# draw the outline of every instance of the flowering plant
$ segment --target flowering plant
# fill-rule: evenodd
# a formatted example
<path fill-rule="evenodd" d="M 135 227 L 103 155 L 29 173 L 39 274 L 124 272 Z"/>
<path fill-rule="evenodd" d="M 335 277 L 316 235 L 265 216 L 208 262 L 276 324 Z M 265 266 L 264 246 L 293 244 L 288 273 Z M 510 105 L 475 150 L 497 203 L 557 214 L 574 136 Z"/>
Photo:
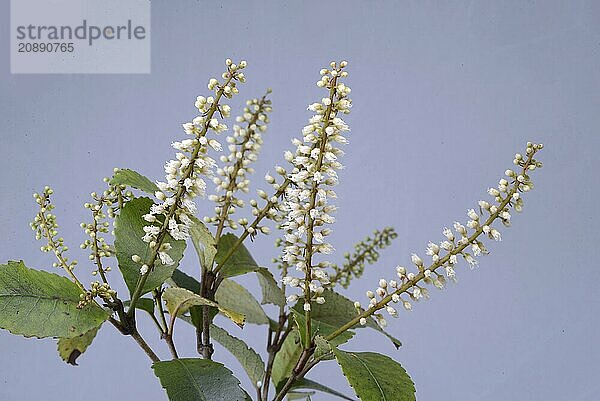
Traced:
<path fill-rule="evenodd" d="M 0 266 L 0 326 L 19 336 L 57 338 L 59 355 L 72 365 L 92 342 L 102 324 L 108 322 L 121 333 L 134 339 L 152 362 L 152 368 L 172 401 L 203 400 L 268 400 L 271 390 L 275 401 L 309 398 L 318 390 L 346 399 L 350 398 L 306 376 L 320 362 L 336 360 L 360 400 L 415 400 L 415 386 L 403 367 L 389 357 L 371 352 L 345 351 L 356 330 L 371 328 L 383 334 L 397 347 L 402 344 L 386 330 L 386 316 L 397 318 L 400 310 L 411 311 L 415 302 L 429 297 L 429 287 L 443 288 L 454 279 L 463 259 L 471 269 L 477 265 L 476 257 L 488 253 L 484 240 L 501 241 L 500 225 L 510 226 L 512 210 L 521 212 L 524 194 L 534 187 L 529 174 L 543 165 L 534 158 L 543 145 L 528 143 L 524 154 L 515 154 L 515 170 L 507 170 L 497 187 L 488 189 L 491 201 L 479 200 L 477 207 L 467 211 L 468 221 L 444 228 L 442 242 L 429 242 L 426 249 L 427 261 L 414 253 L 410 257 L 412 269 L 398 264 L 391 279 L 381 278 L 372 292 L 367 290 L 365 302 L 353 301 L 335 291 L 361 276 L 366 264 L 376 263 L 380 253 L 397 236 L 392 228 L 385 228 L 364 239 L 338 264 L 331 262 L 335 250 L 328 240 L 335 218 L 336 186 L 349 127 L 342 117 L 351 111 L 350 88 L 345 83 L 347 62 L 334 62 L 321 71 L 317 86 L 325 91 L 325 97 L 307 107 L 313 114 L 299 136 L 291 141 L 295 149 L 284 152 L 285 164 L 274 168 L 276 177 L 267 173 L 264 181 L 274 189 L 257 191 L 257 198 L 248 201 L 251 217 L 233 217 L 247 206 L 243 194 L 250 191 L 249 176 L 262 144 L 271 111 L 270 89 L 264 96 L 247 101 L 223 148 L 216 135 L 229 130 L 224 121 L 231 117 L 231 107 L 223 102 L 238 93 L 238 85 L 245 82 L 245 60 L 235 64 L 228 59 L 221 79 L 209 79 L 210 97 L 198 96 L 195 105 L 200 114 L 182 127 L 188 138 L 172 143 L 176 156 L 165 164 L 165 179 L 154 182 L 130 169 L 115 169 L 103 193 L 91 193 L 90 221 L 80 224 L 87 237 L 80 247 L 89 251 L 89 263 L 97 280 L 85 285 L 76 274 L 77 261 L 67 257 L 68 248 L 60 236 L 50 187 L 33 196 L 40 209 L 31 224 L 37 239 L 45 241 L 41 251 L 54 253 L 54 266 L 63 269 L 69 277 L 27 268 L 22 261 L 12 261 Z M 241 327 L 246 323 L 266 326 L 267 335 L 266 360 L 243 341 L 215 323 L 218 314 Z M 274 226 L 278 231 L 276 245 L 281 249 L 271 268 L 260 267 L 246 248 L 247 238 L 269 234 Z M 212 360 L 215 340 L 240 361 L 254 388 L 253 398 L 225 366 Z M 173 336 L 177 318 L 196 330 L 198 358 L 180 358 Z M 137 322 L 142 312 L 153 321 L 172 358 L 162 361 L 139 332 Z M 178 269 L 187 243 L 191 242 L 198 256 L 198 277 L 189 276 Z M 256 273 L 262 289 L 261 303 L 233 277 Z M 108 281 L 114 261 L 130 293 L 118 294 Z M 207 198 L 215 204 L 212 212 L 205 206 L 198 210 L 195 199 L 206 195 L 208 179 L 216 188 Z M 268 316 L 264 304 L 276 305 L 278 316 Z"/>

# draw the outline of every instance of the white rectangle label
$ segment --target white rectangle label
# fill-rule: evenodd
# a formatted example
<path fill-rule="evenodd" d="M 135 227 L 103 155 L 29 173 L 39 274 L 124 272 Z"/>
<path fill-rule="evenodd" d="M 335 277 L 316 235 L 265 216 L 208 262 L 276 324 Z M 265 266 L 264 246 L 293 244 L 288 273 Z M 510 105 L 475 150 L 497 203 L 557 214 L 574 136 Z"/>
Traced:
<path fill-rule="evenodd" d="M 11 73 L 150 73 L 151 68 L 150 23 L 150 0 L 11 0 Z"/>

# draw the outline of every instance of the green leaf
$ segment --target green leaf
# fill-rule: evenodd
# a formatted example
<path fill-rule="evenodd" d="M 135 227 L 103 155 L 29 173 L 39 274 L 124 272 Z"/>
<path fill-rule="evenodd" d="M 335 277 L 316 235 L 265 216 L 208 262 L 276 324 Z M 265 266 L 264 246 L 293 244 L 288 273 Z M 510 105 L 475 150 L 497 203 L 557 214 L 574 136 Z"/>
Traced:
<path fill-rule="evenodd" d="M 141 263 L 133 262 L 131 258 L 134 254 L 140 256 L 143 262 L 148 261 L 151 251 L 147 243 L 142 240 L 144 234 L 143 227 L 151 224 L 144 220 L 142 216 L 148 213 L 153 203 L 149 198 L 136 198 L 127 202 L 115 220 L 115 247 L 119 268 L 130 292 L 133 293 L 139 280 Z M 172 248 L 168 253 L 175 263 L 168 266 L 162 264 L 158 257 L 155 262 L 154 268 L 149 274 L 143 289 L 142 294 L 148 293 L 169 279 L 179 264 L 186 246 L 185 241 L 175 240 L 167 233 L 164 242 L 171 244 Z"/>
<path fill-rule="evenodd" d="M 257 271 L 258 278 L 262 291 L 262 304 L 273 304 L 279 306 L 286 306 L 286 300 L 285 295 L 269 270 L 265 268 L 259 268 Z"/>
<path fill-rule="evenodd" d="M 57 345 L 57 349 L 60 356 L 67 363 L 75 366 L 78 365 L 76 361 L 79 356 L 84 353 L 89 346 L 93 341 L 100 327 L 96 327 L 85 333 L 79 336 L 71 338 L 59 338 Z"/>
<path fill-rule="evenodd" d="M 314 358 L 321 358 L 324 360 L 333 359 L 333 356 L 327 356 L 332 350 L 331 344 L 323 337 L 319 335 L 317 335 L 314 340 L 315 345 Z"/>
<path fill-rule="evenodd" d="M 337 349 L 333 349 L 336 359 L 349 383 L 353 388 L 357 396 L 363 401 L 416 401 L 414 384 L 409 376 L 401 365 L 390 358 L 380 354 L 369 352 L 347 352 Z"/>
<path fill-rule="evenodd" d="M 199 281 L 179 270 L 175 270 L 171 278 L 167 282 L 173 286 L 184 288 L 196 294 L 199 294 L 201 289 L 201 285 Z M 190 308 L 190 318 L 188 322 L 200 330 L 203 328 L 203 308 L 195 306 Z M 210 307 L 209 310 L 210 322 L 218 313 L 218 309 Z"/>
<path fill-rule="evenodd" d="M 317 336 L 325 337 L 334 332 L 338 328 L 318 320 L 311 319 L 311 339 Z M 292 308 L 292 310 L 301 338 L 302 343 L 308 344 L 306 336 L 306 322 L 305 315 Z M 346 343 L 353 337 L 355 333 L 348 330 L 338 336 L 331 341 L 331 345 L 336 346 Z"/>
<path fill-rule="evenodd" d="M 302 389 L 315 390 L 319 391 L 336 396 L 345 400 L 354 401 L 354 399 L 347 396 L 331 388 L 306 378 L 302 378 L 295 381 L 291 388 L 292 389 Z"/>
<path fill-rule="evenodd" d="M 226 278 L 244 274 L 252 271 L 256 271 L 259 267 L 247 249 L 243 244 L 240 244 L 233 252 L 229 258 L 225 262 L 221 268 L 220 273 Z M 229 233 L 222 236 L 219 241 L 217 252 L 215 260 L 220 266 L 233 247 L 238 242 L 238 237 Z"/>
<path fill-rule="evenodd" d="M 252 294 L 241 285 L 232 280 L 224 279 L 218 288 L 215 297 L 216 302 L 223 307 L 240 313 L 246 315 L 246 319 L 248 323 L 257 324 L 269 324 L 269 319 L 264 311 Z"/>
<path fill-rule="evenodd" d="M 311 316 L 313 320 L 320 321 L 336 328 L 340 327 L 357 316 L 357 311 L 352 301 L 338 293 L 331 290 L 325 290 L 322 295 L 325 299 L 325 304 L 312 303 Z M 400 341 L 379 327 L 373 318 L 368 318 L 366 327 L 372 328 L 380 332 L 390 339 L 397 349 L 402 345 Z M 300 301 L 292 308 L 303 314 L 303 305 Z M 358 329 L 366 326 L 356 325 L 352 328 Z"/>
<path fill-rule="evenodd" d="M 139 298 L 137 303 L 135 307 L 138 309 L 145 311 L 151 314 L 155 313 L 154 312 L 155 304 L 153 299 L 145 298 Z M 123 303 L 127 308 L 130 304 L 130 301 L 128 300 Z"/>
<path fill-rule="evenodd" d="M 241 387 L 239 380 L 234 377 L 231 371 L 219 363 L 210 360 L 193 358 L 187 358 L 154 363 L 152 367 L 156 376 L 160 379 L 161 385 L 166 391 L 170 401 L 247 401 L 249 397 Z"/>
<path fill-rule="evenodd" d="M 120 169 L 115 173 L 110 181 L 110 185 L 125 185 L 133 188 L 138 189 L 154 196 L 155 192 L 160 190 L 154 183 L 144 176 L 132 170 L 128 169 Z"/>
<path fill-rule="evenodd" d="M 35 270 L 27 268 L 22 261 L 10 261 L 0 267 L 0 328 L 7 329 L 12 333 L 29 337 L 59 337 L 70 338 L 78 336 L 101 325 L 108 317 L 109 313 L 94 303 L 90 303 L 82 309 L 77 308 L 80 298 L 81 291 L 76 284 L 64 277 L 44 271 Z"/>
<path fill-rule="evenodd" d="M 299 359 L 302 352 L 302 348 L 298 331 L 299 330 L 293 329 L 284 341 L 280 350 L 276 355 L 273 365 L 271 378 L 276 388 L 288 377 L 289 377 Z"/>
<path fill-rule="evenodd" d="M 231 335 L 221 328 L 212 324 L 210 327 L 210 337 L 220 344 L 230 352 L 240 363 L 248 375 L 254 387 L 257 388 L 256 386 L 257 382 L 262 381 L 264 376 L 265 365 L 260 355 L 243 341 Z"/>
<path fill-rule="evenodd" d="M 213 262 L 217 252 L 215 239 L 207 227 L 198 219 L 194 216 L 189 216 L 193 223 L 189 226 L 191 239 L 200 261 L 201 266 L 207 269 L 212 269 Z"/>
<path fill-rule="evenodd" d="M 184 288 L 188 290 L 197 294 L 200 294 L 201 285 L 199 281 L 180 270 L 176 270 L 168 281 L 172 286 Z"/>
<path fill-rule="evenodd" d="M 308 401 L 312 401 L 311 396 L 315 394 L 315 392 L 314 391 L 310 392 L 296 392 L 290 391 L 287 395 L 287 400 L 290 401 L 295 401 L 299 400 Z"/>
<path fill-rule="evenodd" d="M 212 301 L 183 288 L 173 287 L 165 289 L 162 296 L 165 302 L 168 311 L 172 317 L 175 317 L 186 312 L 190 307 L 197 306 L 209 306 L 217 308 L 226 316 L 239 326 L 243 327 L 245 319 L 244 315 L 234 311 L 227 309 Z"/>
<path fill-rule="evenodd" d="M 246 315 L 246 322 L 254 324 L 268 324 L 269 320 L 261 306 L 251 293 L 246 290 L 243 286 L 229 279 L 225 279 L 220 285 L 215 296 L 216 302 L 222 307 Z M 200 293 L 200 283 L 194 278 L 177 269 L 169 281 L 176 286 L 189 290 L 195 293 Z M 193 321 L 195 325 L 201 327 L 201 311 L 191 309 Z"/>

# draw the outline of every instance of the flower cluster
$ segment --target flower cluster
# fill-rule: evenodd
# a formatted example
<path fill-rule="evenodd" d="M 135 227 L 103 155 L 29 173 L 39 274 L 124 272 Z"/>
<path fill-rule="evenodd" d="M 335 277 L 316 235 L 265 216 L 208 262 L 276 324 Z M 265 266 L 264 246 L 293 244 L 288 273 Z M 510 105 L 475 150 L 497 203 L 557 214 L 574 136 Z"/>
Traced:
<path fill-rule="evenodd" d="M 333 272 L 330 276 L 331 285 L 339 284 L 344 288 L 348 288 L 351 279 L 355 277 L 358 278 L 363 274 L 366 263 L 371 264 L 376 263 L 379 258 L 379 251 L 390 245 L 393 239 L 397 237 L 395 230 L 391 227 L 387 227 L 380 231 L 375 230 L 372 237 L 367 237 L 362 241 L 356 244 L 353 253 L 344 253 L 345 261 L 341 267 L 335 264 L 331 265 Z"/>
<path fill-rule="evenodd" d="M 89 260 L 96 264 L 96 270 L 92 271 L 92 275 L 96 275 L 99 273 L 106 284 L 106 278 L 103 273 L 111 271 L 111 267 L 102 265 L 102 258 L 114 256 L 115 253 L 113 248 L 106 240 L 104 234 L 109 233 L 109 228 L 110 224 L 106 218 L 114 218 L 116 213 L 124 202 L 133 197 L 132 191 L 125 191 L 125 185 L 112 185 L 109 178 L 104 178 L 104 182 L 109 183 L 108 187 L 101 195 L 95 192 L 90 194 L 94 202 L 85 202 L 84 207 L 92 212 L 92 222 L 83 222 L 79 225 L 89 237 L 80 246 L 81 249 L 90 249 Z M 107 212 L 103 211 L 106 207 Z M 114 173 L 118 172 L 117 168 Z"/>
<path fill-rule="evenodd" d="M 429 242 L 425 253 L 431 258 L 431 263 L 427 266 L 421 257 L 416 254 L 411 255 L 412 264 L 417 268 L 413 273 L 403 266 L 396 266 L 397 280 L 380 279 L 378 287 L 373 291 L 367 291 L 369 306 L 367 310 L 363 311 L 359 302 L 354 303 L 359 313 L 360 323 L 364 325 L 368 316 L 384 308 L 390 316 L 397 317 L 397 310 L 390 303 L 400 303 L 407 311 L 412 309 L 411 301 L 416 301 L 428 297 L 429 293 L 425 285 L 432 285 L 442 290 L 447 279 L 455 280 L 456 274 L 455 270 L 460 257 L 473 269 L 478 263 L 475 257 L 489 253 L 481 240 L 485 237 L 497 241 L 501 241 L 501 233 L 493 224 L 500 222 L 505 226 L 509 226 L 511 219 L 511 208 L 518 212 L 522 210 L 523 204 L 522 194 L 534 187 L 528 172 L 542 167 L 542 163 L 533 158 L 536 152 L 543 148 L 543 145 L 528 142 L 525 156 L 516 153 L 514 164 L 521 168 L 520 172 L 505 170 L 506 178 L 500 180 L 497 187 L 488 189 L 488 194 L 492 196 L 493 201 L 479 200 L 477 211 L 471 208 L 467 212 L 468 220 L 465 225 L 459 222 L 455 222 L 452 229 L 446 227 L 443 231 L 444 240 L 439 243 Z M 383 328 L 386 324 L 385 319 L 381 314 L 374 315 Z M 438 272 L 439 267 L 444 269 L 443 274 Z"/>
<path fill-rule="evenodd" d="M 97 281 L 91 282 L 91 289 L 85 292 L 80 294 L 80 300 L 78 303 L 77 308 L 80 309 L 84 308 L 85 306 L 93 301 L 95 297 L 99 297 L 106 302 L 110 302 L 111 298 L 116 295 L 116 291 L 112 290 L 107 283 L 101 283 Z"/>
<path fill-rule="evenodd" d="M 236 223 L 230 216 L 235 213 L 237 207 L 243 207 L 245 203 L 238 196 L 238 192 L 249 192 L 249 180 L 247 176 L 255 171 L 250 165 L 257 160 L 258 154 L 263 143 L 262 134 L 266 131 L 269 120 L 267 113 L 271 112 L 271 102 L 266 96 L 272 92 L 268 90 L 266 95 L 259 99 L 255 98 L 247 101 L 242 114 L 235 119 L 241 126 L 236 123 L 233 127 L 233 134 L 227 137 L 229 155 L 221 155 L 220 160 L 224 165 L 217 169 L 213 182 L 216 186 L 216 193 L 208 198 L 217 204 L 214 216 L 206 216 L 203 221 L 217 225 L 216 239 L 220 237 L 224 228 L 228 227 L 234 230 L 238 228 L 238 224 L 246 228 L 249 220 L 242 218 Z M 264 232 L 268 232 L 268 227 L 259 227 Z"/>
<path fill-rule="evenodd" d="M 170 243 L 164 242 L 167 231 L 174 240 L 186 240 L 189 236 L 189 227 L 192 222 L 190 217 L 198 211 L 193 198 L 205 195 L 206 185 L 203 177 L 212 177 L 212 171 L 217 163 L 207 154 L 210 147 L 216 151 L 222 150 L 221 144 L 215 139 L 206 137 L 209 131 L 219 133 L 227 130 L 227 126 L 216 117 L 217 113 L 224 118 L 230 117 L 230 106 L 219 103 L 222 97 L 230 98 L 238 92 L 237 82 L 242 83 L 246 81 L 242 71 L 246 66 L 245 60 L 236 65 L 228 58 L 226 62 L 227 70 L 222 75 L 222 82 L 212 77 L 208 83 L 208 89 L 214 92 L 214 96 L 198 96 L 195 105 L 201 114 L 190 122 L 183 124 L 183 130 L 191 137 L 171 144 L 177 150 L 176 158 L 165 163 L 165 181 L 156 182 L 159 189 L 154 195 L 161 203 L 153 205 L 144 218 L 149 224 L 144 227 L 145 234 L 143 240 L 148 243 L 153 252 L 147 261 L 134 254 L 132 259 L 141 265 L 140 272 L 145 276 L 153 267 L 157 256 L 163 265 L 170 265 L 174 263 L 168 252 L 171 248 Z"/>
<path fill-rule="evenodd" d="M 292 184 L 286 188 L 283 209 L 286 218 L 281 227 L 286 231 L 282 260 L 304 274 L 304 279 L 288 276 L 283 278 L 284 284 L 303 289 L 304 309 L 309 312 L 311 300 L 323 304 L 324 298 L 320 295 L 330 281 L 325 269 L 331 265 L 326 261 L 317 262 L 313 259 L 317 254 L 330 255 L 335 249 L 325 240 L 332 230 L 324 225 L 334 223 L 333 214 L 337 208 L 328 200 L 337 196 L 332 187 L 338 183 L 337 170 L 343 168 L 338 159 L 343 153 L 337 146 L 348 142 L 342 134 L 350 129 L 338 114 L 348 114 L 351 106 L 350 88 L 339 81 L 348 75 L 344 69 L 347 64 L 344 60 L 339 63 L 332 62 L 329 69 L 321 70 L 321 79 L 317 82 L 317 86 L 329 89 L 329 96 L 308 106 L 308 110 L 315 113 L 308 123 L 302 130 L 303 138 L 291 140 L 296 147 L 295 152 L 285 151 L 284 158 L 293 166 L 288 178 Z M 289 302 L 296 302 L 300 296 L 294 294 L 287 298 Z"/>
<path fill-rule="evenodd" d="M 66 272 L 71 272 L 79 262 L 76 260 L 69 261 L 65 253 L 69 249 L 64 243 L 64 239 L 58 236 L 58 225 L 56 219 L 56 215 L 50 212 L 56 207 L 50 201 L 50 196 L 55 192 L 47 185 L 42 193 L 34 193 L 33 196 L 40 209 L 34 219 L 30 224 L 31 228 L 35 231 L 35 238 L 38 240 L 45 238 L 47 242 L 41 249 L 42 252 L 53 252 L 57 260 L 52 266 L 65 269 Z"/>

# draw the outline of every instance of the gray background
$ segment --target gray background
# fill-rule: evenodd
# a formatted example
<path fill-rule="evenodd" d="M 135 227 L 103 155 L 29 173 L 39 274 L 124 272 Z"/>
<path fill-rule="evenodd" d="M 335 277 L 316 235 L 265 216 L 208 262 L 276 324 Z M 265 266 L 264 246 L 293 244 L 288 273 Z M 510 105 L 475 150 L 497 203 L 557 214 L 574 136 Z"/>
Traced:
<path fill-rule="evenodd" d="M 81 206 L 90 191 L 102 188 L 101 180 L 115 166 L 128 166 L 155 178 L 162 176 L 162 163 L 173 155 L 168 143 L 181 136 L 180 124 L 194 116 L 194 96 L 206 93 L 206 79 L 221 72 L 224 57 L 248 59 L 248 81 L 233 105 L 273 87 L 274 113 L 254 182 L 263 187 L 261 176 L 276 163 L 309 116 L 305 106 L 324 94 L 314 86 L 319 69 L 333 59 L 348 59 L 354 107 L 348 120 L 352 128 L 343 171 L 334 244 L 342 252 L 373 229 L 393 224 L 400 234 L 394 246 L 347 293 L 361 297 L 382 276 L 392 276 L 395 264 L 408 262 L 411 251 L 423 252 L 428 240 L 440 241 L 442 227 L 460 218 L 495 184 L 527 139 L 544 142 L 544 169 L 535 173 L 536 189 L 527 195 L 525 212 L 515 217 L 513 227 L 503 231 L 503 243 L 490 245 L 492 254 L 480 260 L 481 267 L 471 272 L 463 265 L 458 271 L 459 282 L 391 322 L 389 327 L 405 344 L 399 351 L 373 332 L 361 332 L 345 349 L 378 351 L 390 354 L 408 369 L 416 383 L 419 400 L 523 400 L 527 401 L 596 400 L 599 388 L 596 371 L 600 357 L 597 341 L 600 270 L 596 263 L 598 141 L 600 93 L 600 3 L 592 1 L 538 2 L 527 1 L 433 2 L 251 2 L 153 1 L 151 75 L 9 75 L 7 1 L 2 2 L 0 84 L 1 166 L 0 260 L 24 258 L 29 266 L 50 269 L 51 258 L 38 252 L 27 223 L 36 212 L 31 193 L 49 183 L 55 188 L 58 220 L 75 257 L 86 258 L 76 247 L 83 237 L 77 224 L 88 217 Z M 144 354 L 107 325 L 76 367 L 67 366 L 56 357 L 54 340 L 30 340 L 0 332 L 0 399 L 4 401 L 37 400 L 165 400 Z M 314 370 L 313 377 L 351 394 L 337 366 L 332 362 Z M 271 237 L 255 242 L 253 254 L 265 264 L 274 253 Z M 182 323 L 176 336 L 183 354 L 193 355 L 192 332 Z M 244 328 L 252 345 L 263 348 L 264 328 Z M 240 367 L 219 347 L 215 358 L 230 364 L 249 388 Z M 167 356 L 149 324 L 143 326 L 144 334 Z M 195 273 L 194 259 L 186 259 L 183 269 Z"/>

